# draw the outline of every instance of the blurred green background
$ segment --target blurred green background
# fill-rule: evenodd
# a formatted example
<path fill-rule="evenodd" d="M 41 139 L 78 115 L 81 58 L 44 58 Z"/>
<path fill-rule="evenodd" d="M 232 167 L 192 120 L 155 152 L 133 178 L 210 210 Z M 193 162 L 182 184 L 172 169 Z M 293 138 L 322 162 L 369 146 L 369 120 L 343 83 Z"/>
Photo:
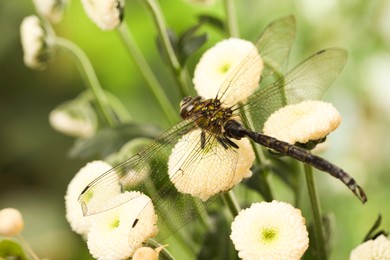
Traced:
<path fill-rule="evenodd" d="M 333 103 L 341 113 L 343 121 L 339 129 L 329 137 L 329 147 L 323 156 L 353 175 L 364 188 L 368 196 L 368 203 L 364 206 L 338 181 L 322 173 L 316 174 L 323 212 L 333 212 L 335 219 L 334 249 L 330 259 L 347 259 L 352 248 L 359 244 L 379 213 L 383 216 L 383 228 L 390 230 L 389 186 L 390 182 L 390 143 L 388 139 L 390 127 L 390 2 L 386 0 L 367 1 L 363 0 L 328 1 L 294 0 L 271 1 L 267 0 L 236 1 L 239 28 L 242 38 L 255 40 L 266 24 L 277 18 L 293 13 L 297 17 L 298 35 L 292 51 L 290 67 L 319 49 L 335 46 L 347 49 L 350 56 L 344 71 L 328 92 L 324 99 Z M 26 226 L 23 234 L 40 256 L 52 259 L 71 259 L 90 258 L 85 244 L 80 237 L 71 232 L 64 215 L 64 195 L 69 181 L 86 161 L 71 158 L 67 155 L 74 142 L 74 138 L 62 135 L 51 128 L 48 121 L 48 113 L 62 102 L 73 98 L 86 88 L 71 57 L 61 54 L 43 71 L 31 71 L 23 63 L 19 32 L 19 25 L 24 17 L 35 13 L 32 2 L 27 0 L 0 1 L 0 208 L 9 207 L 19 208 L 24 217 Z M 57 35 L 72 40 L 82 48 L 91 60 L 103 87 L 120 97 L 135 120 L 156 124 L 166 129 L 169 125 L 126 51 L 116 32 L 103 32 L 88 19 L 79 0 L 73 0 L 67 9 L 63 21 L 54 27 Z M 125 19 L 141 48 L 168 94 L 173 104 L 178 107 L 180 98 L 167 68 L 160 59 L 155 43 L 156 33 L 151 18 L 140 1 L 126 1 Z M 196 22 L 197 14 L 208 14 L 224 18 L 224 9 L 220 1 L 209 7 L 195 5 L 182 1 L 159 1 L 168 25 L 179 34 Z M 204 30 L 211 33 L 208 47 L 224 37 L 210 27 Z M 204 48 L 191 58 L 189 67 L 191 71 Z M 284 199 L 283 191 L 276 190 L 279 199 Z"/>

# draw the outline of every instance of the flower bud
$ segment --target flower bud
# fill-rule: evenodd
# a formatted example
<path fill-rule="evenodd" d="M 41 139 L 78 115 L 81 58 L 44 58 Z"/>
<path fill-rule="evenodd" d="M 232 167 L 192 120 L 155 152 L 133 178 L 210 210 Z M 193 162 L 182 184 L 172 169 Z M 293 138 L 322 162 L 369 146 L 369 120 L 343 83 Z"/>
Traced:
<path fill-rule="evenodd" d="M 86 12 L 90 19 L 103 30 L 110 30 L 114 29 L 119 26 L 123 18 L 124 2 L 123 0 L 82 0 L 83 5 Z"/>
<path fill-rule="evenodd" d="M 24 62 L 26 66 L 35 69 L 45 69 L 46 63 L 49 59 L 52 51 L 51 48 L 53 44 L 52 38 L 47 29 L 42 22 L 37 16 L 33 15 L 24 18 L 22 22 L 20 27 L 21 41 L 24 54 Z"/>
<path fill-rule="evenodd" d="M 37 13 L 38 13 L 47 19 L 51 22 L 56 23 L 60 22 L 62 20 L 63 12 L 65 8 L 66 2 L 66 0 L 33 0 Z"/>
<path fill-rule="evenodd" d="M 23 219 L 21 214 L 17 209 L 11 208 L 6 208 L 1 210 L 0 211 L 0 236 L 14 236 L 19 234 L 23 228 L 24 224 Z"/>

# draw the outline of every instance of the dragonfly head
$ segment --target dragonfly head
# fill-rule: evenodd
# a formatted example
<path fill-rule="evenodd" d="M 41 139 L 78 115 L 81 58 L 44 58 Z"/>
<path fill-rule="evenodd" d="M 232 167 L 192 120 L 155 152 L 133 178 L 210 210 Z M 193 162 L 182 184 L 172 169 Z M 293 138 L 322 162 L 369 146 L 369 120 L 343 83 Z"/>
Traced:
<path fill-rule="evenodd" d="M 192 114 L 193 109 L 197 106 L 202 99 L 200 96 L 193 97 L 189 96 L 187 96 L 182 99 L 180 103 L 180 114 L 181 118 L 186 119 L 188 119 Z"/>

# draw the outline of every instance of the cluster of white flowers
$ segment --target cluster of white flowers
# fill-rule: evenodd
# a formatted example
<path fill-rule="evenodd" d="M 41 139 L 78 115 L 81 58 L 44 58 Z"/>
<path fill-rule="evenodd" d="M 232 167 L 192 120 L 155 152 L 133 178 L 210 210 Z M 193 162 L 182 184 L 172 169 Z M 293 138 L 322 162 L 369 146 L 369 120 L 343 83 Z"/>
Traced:
<path fill-rule="evenodd" d="M 390 240 L 387 239 L 384 235 L 380 235 L 374 240 L 369 240 L 360 245 L 353 250 L 350 255 L 350 260 L 389 260 L 390 258 Z"/>
<path fill-rule="evenodd" d="M 305 224 L 305 220 L 302 216 L 300 210 L 293 207 L 289 204 L 283 202 L 273 201 L 269 203 L 265 202 L 252 204 L 251 207 L 243 210 L 236 216 L 231 226 L 232 232 L 230 236 L 236 249 L 239 253 L 239 257 L 245 260 L 272 259 L 284 259 L 297 260 L 301 258 L 308 247 L 309 243 L 308 233 Z"/>
<path fill-rule="evenodd" d="M 156 225 L 157 221 L 157 217 L 150 199 L 145 195 L 138 192 L 127 192 L 121 193 L 121 188 L 119 185 L 119 179 L 107 186 L 105 192 L 119 195 L 113 196 L 112 200 L 107 202 L 107 208 L 111 208 L 110 204 L 120 206 L 114 207 L 99 214 L 84 217 L 81 205 L 78 201 L 79 196 L 85 187 L 107 170 L 111 169 L 110 165 L 102 161 L 95 161 L 88 164 L 79 171 L 69 184 L 65 198 L 66 210 L 66 217 L 72 228 L 75 232 L 87 238 L 88 247 L 92 255 L 98 259 L 123 259 L 131 257 L 136 249 L 142 246 L 142 243 L 148 239 L 157 235 L 158 230 Z M 87 196 L 92 204 L 92 200 L 99 201 L 100 197 L 92 192 Z"/>
<path fill-rule="evenodd" d="M 124 0 L 82 0 L 83 5 L 86 12 L 89 17 L 97 26 L 103 30 L 110 30 L 114 29 L 119 26 L 123 18 Z"/>
<path fill-rule="evenodd" d="M 33 69 L 43 69 L 49 57 L 49 53 L 51 52 L 51 47 L 53 44 L 52 39 L 47 30 L 44 26 L 41 20 L 35 15 L 30 15 L 32 16 L 25 17 L 22 22 L 20 28 L 21 41 L 24 54 L 24 61 L 25 65 Z"/>
<path fill-rule="evenodd" d="M 264 124 L 263 133 L 291 144 L 300 143 L 306 143 L 310 141 L 315 141 L 327 136 L 331 132 L 335 130 L 339 125 L 341 121 L 341 116 L 333 105 L 322 101 L 312 100 L 308 100 L 296 104 L 288 105 L 279 109 L 270 116 Z"/>

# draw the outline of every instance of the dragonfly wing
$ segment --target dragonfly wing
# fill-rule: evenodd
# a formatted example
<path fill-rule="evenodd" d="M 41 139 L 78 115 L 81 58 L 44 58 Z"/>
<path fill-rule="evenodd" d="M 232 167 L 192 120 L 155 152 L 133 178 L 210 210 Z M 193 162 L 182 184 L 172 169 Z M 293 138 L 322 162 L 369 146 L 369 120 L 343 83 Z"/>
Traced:
<path fill-rule="evenodd" d="M 170 177 L 170 181 L 166 182 L 152 199 L 159 214 L 158 226 L 160 230 L 158 238 L 161 241 L 204 212 L 207 207 L 211 204 L 220 193 L 230 189 L 233 180 L 237 162 L 238 155 L 236 151 L 231 148 L 226 149 L 219 143 L 214 135 L 208 135 L 206 138 L 206 146 L 201 149 L 200 134 L 200 130 L 194 130 L 180 139 L 173 150 L 168 163 L 168 169 Z M 222 177 L 219 181 L 215 181 L 218 176 Z"/>
<path fill-rule="evenodd" d="M 295 19 L 293 16 L 289 16 L 276 20 L 267 26 L 255 44 L 256 48 L 251 49 L 246 56 L 237 66 L 233 68 L 219 88 L 219 92 L 218 96 L 222 101 L 231 100 L 235 103 L 248 97 L 253 89 L 245 86 L 258 85 L 260 79 L 259 77 L 264 75 L 268 76 L 276 72 L 280 74 L 280 68 L 285 62 L 287 58 L 294 40 L 296 30 Z M 264 64 L 263 72 L 261 74 L 261 59 L 263 60 Z M 229 106 L 231 102 L 227 102 Z"/>
<path fill-rule="evenodd" d="M 262 77 L 266 77 L 271 75 L 275 73 L 281 74 L 281 67 L 285 64 L 287 60 L 292 46 L 295 39 L 296 31 L 296 22 L 295 17 L 291 15 L 277 20 L 268 25 L 259 38 L 255 44 L 264 62 L 264 69 L 262 73 Z"/>
<path fill-rule="evenodd" d="M 118 206 L 126 201 L 113 200 L 114 197 L 118 196 L 127 190 L 132 189 L 142 192 L 148 195 L 147 190 L 147 183 L 143 180 L 154 179 L 161 182 L 164 178 L 164 174 L 160 174 L 164 169 L 164 158 L 166 165 L 166 160 L 169 155 L 170 151 L 182 133 L 190 131 L 193 127 L 193 123 L 182 121 L 156 139 L 149 145 L 140 152 L 117 166 L 106 172 L 92 182 L 83 190 L 78 199 L 82 207 L 84 216 L 91 215 L 103 212 Z"/>
<path fill-rule="evenodd" d="M 298 65 L 277 81 L 260 90 L 251 96 L 243 109 L 249 112 L 252 119 L 253 128 L 257 131 L 262 131 L 264 123 L 273 112 L 287 104 L 292 104 L 300 102 L 304 100 L 311 100 L 320 99 L 329 87 L 339 75 L 345 65 L 347 58 L 347 51 L 337 48 L 329 48 L 316 53 Z"/>
<path fill-rule="evenodd" d="M 205 145 L 202 149 L 201 130 L 194 128 L 194 123 L 183 121 L 160 136 L 142 151 L 121 164 L 108 171 L 88 185 L 79 197 L 79 201 L 82 206 L 84 215 L 93 215 L 116 207 L 129 201 L 115 199 L 126 191 L 139 191 L 149 196 L 158 216 L 157 225 L 160 231 L 158 237 L 161 241 L 193 219 L 199 216 L 212 202 L 217 195 L 230 188 L 234 175 L 238 155 L 233 148 L 225 149 L 217 139 L 216 135 L 210 135 L 206 133 Z M 147 217 L 151 205 L 147 204 L 137 217 L 137 221 Z M 223 172 L 223 179 L 219 181 L 220 186 L 212 186 L 217 182 L 213 179 L 216 171 Z M 193 196 L 195 195 L 201 197 L 207 187 L 209 195 L 200 199 Z M 173 162 L 171 158 L 176 158 Z"/>

